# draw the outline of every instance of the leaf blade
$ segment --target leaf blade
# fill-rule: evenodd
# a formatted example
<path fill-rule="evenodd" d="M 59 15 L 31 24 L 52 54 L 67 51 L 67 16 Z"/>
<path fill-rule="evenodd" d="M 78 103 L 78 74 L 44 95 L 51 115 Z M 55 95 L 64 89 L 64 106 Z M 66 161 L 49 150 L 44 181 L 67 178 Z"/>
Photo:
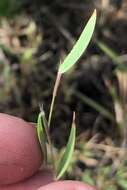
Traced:
<path fill-rule="evenodd" d="M 84 29 L 79 38 L 74 46 L 71 51 L 65 59 L 63 63 L 61 64 L 59 68 L 59 72 L 62 74 L 68 71 L 78 60 L 86 49 L 89 43 L 93 33 L 95 27 L 96 21 L 96 9 L 95 9 L 92 15 L 86 25 Z"/>
<path fill-rule="evenodd" d="M 37 121 L 37 133 L 39 142 L 41 145 L 41 137 L 42 137 L 44 132 L 41 121 L 42 114 L 40 113 L 39 113 Z"/>
<path fill-rule="evenodd" d="M 43 156 L 44 154 L 44 160 L 46 164 L 47 161 L 47 155 L 46 140 L 46 136 L 44 126 L 44 122 L 42 121 L 43 119 L 42 112 L 40 112 L 38 116 L 37 123 L 37 133 L 38 139 L 42 150 Z"/>
<path fill-rule="evenodd" d="M 57 172 L 56 180 L 57 178 L 57 180 L 60 179 L 67 169 L 72 157 L 74 150 L 76 138 L 76 133 L 75 118 L 75 112 L 73 115 L 73 118 L 71 130 L 69 138 L 67 145 L 67 147 L 63 155 L 63 156 L 58 165 Z"/>

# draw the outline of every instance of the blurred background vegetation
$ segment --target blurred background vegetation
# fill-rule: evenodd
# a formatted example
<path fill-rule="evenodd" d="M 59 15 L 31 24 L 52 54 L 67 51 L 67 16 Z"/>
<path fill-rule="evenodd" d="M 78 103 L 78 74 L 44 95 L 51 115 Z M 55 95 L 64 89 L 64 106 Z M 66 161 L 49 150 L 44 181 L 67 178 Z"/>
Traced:
<path fill-rule="evenodd" d="M 0 111 L 22 117 L 28 121 L 36 122 L 37 115 L 39 110 L 39 103 L 43 102 L 46 113 L 48 114 L 52 91 L 59 62 L 69 51 L 84 27 L 85 24 L 95 7 L 97 9 L 98 15 L 96 28 L 93 39 L 89 46 L 86 53 L 71 72 L 65 75 L 61 84 L 58 95 L 52 125 L 52 137 L 57 148 L 64 147 L 68 135 L 73 111 L 76 110 L 77 120 L 77 144 L 73 159 L 65 179 L 77 179 L 95 185 L 98 189 L 107 190 L 127 190 L 127 120 L 126 116 L 127 110 L 127 22 L 127 0 L 56 0 L 51 1 L 47 0 L 23 0 L 20 2 L 17 0 L 0 0 Z"/>

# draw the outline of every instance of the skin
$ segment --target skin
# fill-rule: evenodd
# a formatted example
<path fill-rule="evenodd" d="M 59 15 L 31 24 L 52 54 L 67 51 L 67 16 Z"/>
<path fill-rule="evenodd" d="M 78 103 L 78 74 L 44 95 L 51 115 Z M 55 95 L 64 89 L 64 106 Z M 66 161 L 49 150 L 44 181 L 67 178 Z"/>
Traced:
<path fill-rule="evenodd" d="M 51 170 L 49 169 L 43 169 L 43 171 L 39 171 L 37 174 L 30 178 L 26 180 L 25 181 L 10 185 L 5 186 L 1 186 L 0 189 L 1 190 L 97 190 L 93 187 L 78 181 L 73 181 L 67 180 L 63 181 L 53 182 L 53 174 Z"/>
<path fill-rule="evenodd" d="M 44 167 L 42 171 L 39 171 L 34 175 L 28 179 L 21 182 L 15 184 L 7 185 L 0 186 L 0 190 L 36 190 L 40 187 L 50 183 L 51 182 L 53 182 L 53 174 L 50 169 L 44 169 Z"/>
<path fill-rule="evenodd" d="M 67 181 L 63 181 L 55 182 L 51 183 L 36 190 L 95 190 L 95 188 L 94 188 L 91 186 L 90 186 L 78 181 L 73 181 L 67 180 L 69 181 L 65 180 Z"/>
<path fill-rule="evenodd" d="M 32 125 L 20 118 L 8 115 L 9 114 L 4 114 L 0 113 L 0 185 L 4 185 L 16 183 L 20 181 L 24 180 L 35 174 L 39 169 L 42 163 L 43 158 L 41 150 L 39 144 L 36 132 L 36 128 L 32 126 Z"/>

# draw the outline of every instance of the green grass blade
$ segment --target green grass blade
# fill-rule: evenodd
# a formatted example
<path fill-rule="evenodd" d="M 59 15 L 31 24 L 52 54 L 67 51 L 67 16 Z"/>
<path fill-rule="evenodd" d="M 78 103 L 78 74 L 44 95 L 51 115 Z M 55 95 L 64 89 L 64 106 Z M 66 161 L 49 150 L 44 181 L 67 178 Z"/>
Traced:
<path fill-rule="evenodd" d="M 104 107 L 92 99 L 86 96 L 86 95 L 79 92 L 76 92 L 75 95 L 83 102 L 88 105 L 92 108 L 94 109 L 102 115 L 112 121 L 115 121 L 115 119 L 111 112 L 109 111 Z"/>
<path fill-rule="evenodd" d="M 115 63 L 118 64 L 122 64 L 122 63 L 121 59 L 120 59 L 118 54 L 112 50 L 109 46 L 106 46 L 108 45 L 100 41 L 97 41 L 97 44 L 100 49 Z"/>
<path fill-rule="evenodd" d="M 95 27 L 96 21 L 96 11 L 95 9 L 92 15 L 86 25 L 78 40 L 71 51 L 65 59 L 63 63 L 60 66 L 59 71 L 61 74 L 64 73 L 70 69 L 78 60 L 86 49 L 89 43 L 93 33 Z"/>
<path fill-rule="evenodd" d="M 71 130 L 69 138 L 66 149 L 62 157 L 62 158 L 59 163 L 57 169 L 57 174 L 56 178 L 57 180 L 61 178 L 66 171 L 72 158 L 72 157 L 74 150 L 76 138 L 76 133 L 75 118 L 75 114 L 74 112 L 73 118 Z"/>
<path fill-rule="evenodd" d="M 123 72 L 127 72 L 127 66 L 125 62 L 124 64 L 124 62 L 119 55 L 106 44 L 105 43 L 101 41 L 97 41 L 96 43 L 101 50 L 111 59 L 114 64 L 116 64 L 117 67 L 116 67 L 115 71 L 119 70 Z"/>
<path fill-rule="evenodd" d="M 38 138 L 42 151 L 42 152 L 44 156 L 44 160 L 46 163 L 47 159 L 47 154 L 46 141 L 46 137 L 44 125 L 42 114 L 42 112 L 40 112 L 38 116 L 37 125 L 37 132 Z"/>

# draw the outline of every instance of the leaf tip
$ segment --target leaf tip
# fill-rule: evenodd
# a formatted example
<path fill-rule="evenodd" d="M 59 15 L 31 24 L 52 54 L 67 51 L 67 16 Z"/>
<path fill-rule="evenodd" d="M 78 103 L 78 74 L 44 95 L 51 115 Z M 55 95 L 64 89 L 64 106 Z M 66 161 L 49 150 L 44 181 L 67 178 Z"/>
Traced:
<path fill-rule="evenodd" d="M 41 115 L 45 115 L 43 103 L 42 105 L 41 103 L 39 104 Z"/>
<path fill-rule="evenodd" d="M 95 8 L 93 14 L 96 18 L 97 14 L 97 10 Z"/>

